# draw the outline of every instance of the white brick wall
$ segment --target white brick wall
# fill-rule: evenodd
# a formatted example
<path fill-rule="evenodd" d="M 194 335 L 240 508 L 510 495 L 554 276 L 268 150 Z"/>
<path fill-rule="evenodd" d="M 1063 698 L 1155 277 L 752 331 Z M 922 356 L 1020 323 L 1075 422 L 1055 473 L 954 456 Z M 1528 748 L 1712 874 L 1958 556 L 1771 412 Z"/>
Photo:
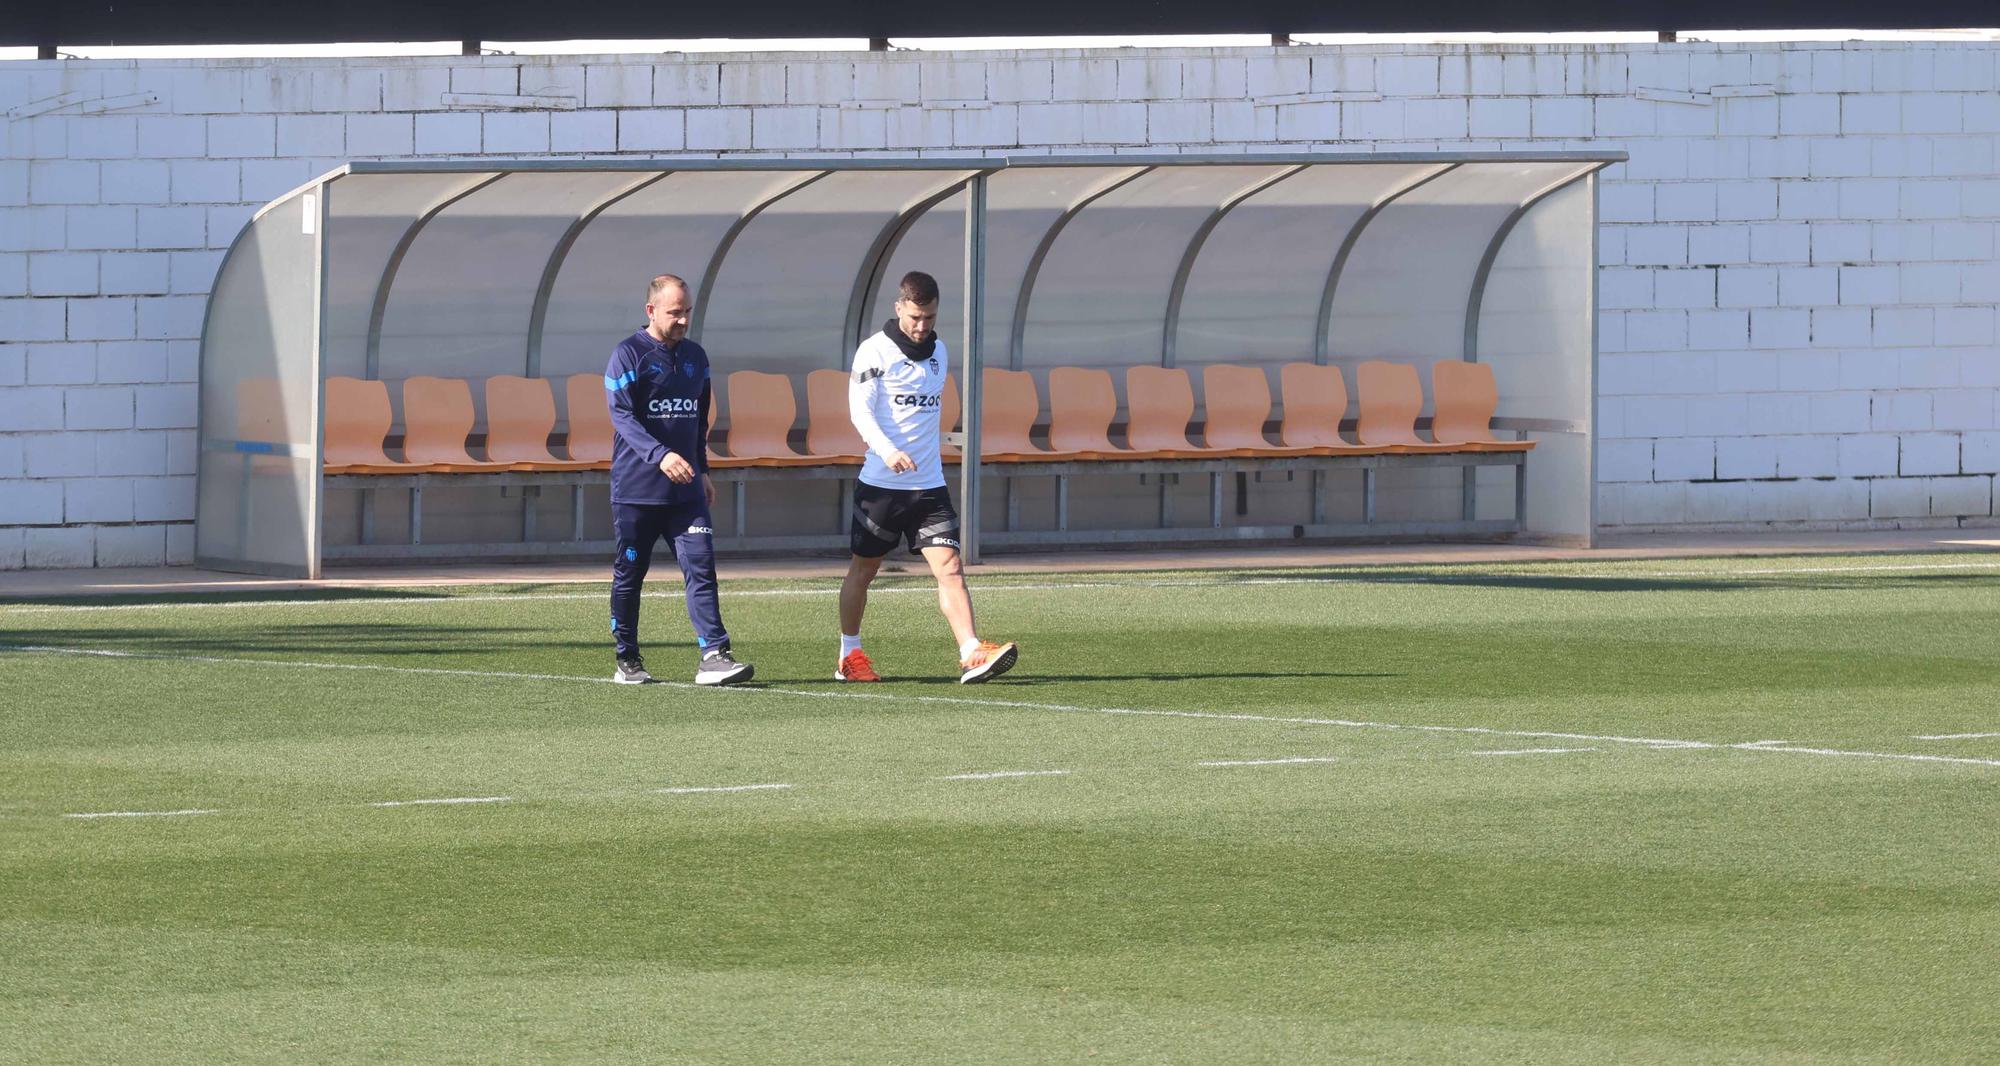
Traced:
<path fill-rule="evenodd" d="M 1811 44 L 1574 46 L 1385 46 L 1035 52 L 285 60 L 242 66 L 198 61 L 7 62 L 0 78 L 0 112 L 44 97 L 55 83 L 101 94 L 150 91 L 159 103 L 105 115 L 75 105 L 4 122 L 0 180 L 0 567 L 187 562 L 192 550 L 195 380 L 202 307 L 221 253 L 257 205 L 345 158 L 773 152 L 855 154 L 1005 151 L 1624 148 L 1632 160 L 1606 171 L 1601 189 L 1601 515 L 1614 526 L 1993 521 L 1993 477 L 2000 472 L 2000 170 L 2000 48 L 1990 44 Z M 548 108 L 451 111 L 447 93 L 543 96 Z"/>

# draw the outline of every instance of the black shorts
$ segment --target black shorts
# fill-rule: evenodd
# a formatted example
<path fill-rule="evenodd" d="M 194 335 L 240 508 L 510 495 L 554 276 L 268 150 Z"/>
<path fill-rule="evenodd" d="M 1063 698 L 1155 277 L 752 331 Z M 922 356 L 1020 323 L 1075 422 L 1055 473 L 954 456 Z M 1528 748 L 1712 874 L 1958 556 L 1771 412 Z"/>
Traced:
<path fill-rule="evenodd" d="M 960 548 L 959 519 L 946 488 L 941 486 L 927 489 L 890 489 L 856 481 L 850 539 L 852 554 L 867 558 L 880 558 L 895 548 L 899 540 L 907 541 L 911 554 L 919 554 L 926 547 Z"/>

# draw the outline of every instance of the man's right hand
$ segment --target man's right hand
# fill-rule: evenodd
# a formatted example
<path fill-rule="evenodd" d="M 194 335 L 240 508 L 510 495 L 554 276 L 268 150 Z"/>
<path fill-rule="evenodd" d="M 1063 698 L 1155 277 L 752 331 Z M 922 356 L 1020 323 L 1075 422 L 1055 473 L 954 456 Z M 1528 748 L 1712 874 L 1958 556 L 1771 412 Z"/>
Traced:
<path fill-rule="evenodd" d="M 893 450 L 885 456 L 885 460 L 891 472 L 914 472 L 917 468 L 916 463 L 904 452 L 900 450 Z"/>
<path fill-rule="evenodd" d="M 668 451 L 661 461 L 658 467 L 664 475 L 677 484 L 688 484 L 694 479 L 695 472 L 690 463 L 675 452 Z"/>

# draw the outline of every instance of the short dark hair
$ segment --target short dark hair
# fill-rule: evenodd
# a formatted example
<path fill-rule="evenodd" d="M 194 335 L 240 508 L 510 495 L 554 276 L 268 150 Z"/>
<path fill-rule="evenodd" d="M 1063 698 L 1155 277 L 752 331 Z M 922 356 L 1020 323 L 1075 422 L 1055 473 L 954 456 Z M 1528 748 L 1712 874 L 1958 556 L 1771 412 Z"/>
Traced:
<path fill-rule="evenodd" d="M 684 279 L 671 273 L 663 273 L 652 278 L 647 289 L 646 303 L 650 304 L 658 302 L 658 298 L 662 290 L 670 285 L 679 287 L 685 293 L 689 293 L 690 289 Z"/>
<path fill-rule="evenodd" d="M 899 289 L 899 299 L 920 306 L 932 304 L 939 300 L 940 292 L 937 282 L 930 274 L 919 271 L 911 271 L 901 278 Z"/>

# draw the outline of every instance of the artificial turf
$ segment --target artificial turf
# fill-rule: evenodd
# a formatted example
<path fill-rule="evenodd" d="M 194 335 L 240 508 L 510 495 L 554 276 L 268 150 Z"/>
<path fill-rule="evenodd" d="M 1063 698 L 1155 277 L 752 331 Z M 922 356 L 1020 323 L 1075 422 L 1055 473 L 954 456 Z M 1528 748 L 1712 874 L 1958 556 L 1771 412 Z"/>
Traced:
<path fill-rule="evenodd" d="M 891 578 L 869 608 L 868 645 L 889 683 L 836 685 L 832 581 L 724 581 L 724 615 L 758 682 L 740 690 L 612 686 L 603 588 L 523 588 L 0 603 L 0 1059 L 15 1061 L 1219 1062 L 1224 1061 L 1979 1061 L 2000 1044 L 2000 737 L 1916 738 L 2000 731 L 2000 555 L 1961 555 L 1193 573 L 1017 575 L 974 579 L 983 633 L 1023 644 L 1016 672 L 981 688 L 955 685 L 954 652 L 924 582 Z M 655 674 L 684 681 L 694 658 L 675 596 L 649 596 L 642 628 Z M 79 818 L 70 815 L 181 810 L 199 815 Z M 495 802 L 387 807 L 374 804 L 448 798 Z M 784 784 L 731 793 L 658 790 Z"/>

